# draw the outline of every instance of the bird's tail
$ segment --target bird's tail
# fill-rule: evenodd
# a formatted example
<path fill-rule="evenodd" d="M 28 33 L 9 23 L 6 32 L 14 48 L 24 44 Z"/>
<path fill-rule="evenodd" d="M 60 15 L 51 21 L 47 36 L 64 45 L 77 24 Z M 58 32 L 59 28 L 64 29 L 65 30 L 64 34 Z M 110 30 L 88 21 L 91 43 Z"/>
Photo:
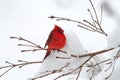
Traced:
<path fill-rule="evenodd" d="M 51 51 L 51 49 L 48 49 L 44 58 L 43 61 L 50 55 Z"/>

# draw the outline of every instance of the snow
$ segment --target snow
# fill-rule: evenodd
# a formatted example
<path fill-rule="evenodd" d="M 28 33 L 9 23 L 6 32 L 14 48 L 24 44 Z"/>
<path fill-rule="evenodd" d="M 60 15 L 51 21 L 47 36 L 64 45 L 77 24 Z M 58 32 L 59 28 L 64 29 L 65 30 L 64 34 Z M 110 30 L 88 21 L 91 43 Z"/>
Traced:
<path fill-rule="evenodd" d="M 83 63 L 85 59 L 84 60 L 82 59 L 71 58 L 69 59 L 56 59 L 56 57 L 63 57 L 67 58 L 71 57 L 71 54 L 78 54 L 76 55 L 80 54 L 84 54 L 85 52 L 85 50 L 84 50 L 82 45 L 81 44 L 79 39 L 75 33 L 71 30 L 65 30 L 66 42 L 66 44 L 64 48 L 60 50 L 66 51 L 68 53 L 66 54 L 62 52 L 53 51 L 50 55 L 51 56 L 48 56 L 44 63 L 41 64 L 41 67 L 37 74 L 34 76 L 35 78 L 35 76 L 38 77 L 44 74 L 40 74 L 44 72 L 49 71 L 57 70 L 64 66 L 68 63 L 70 63 L 69 66 L 64 69 L 63 70 L 65 71 L 61 71 L 63 72 L 59 74 L 64 74 L 68 72 L 70 68 L 71 69 L 72 69 L 76 67 L 82 63 Z M 79 60 L 81 61 L 78 61 Z"/>
<path fill-rule="evenodd" d="M 86 58 L 77 59 L 72 58 L 69 60 L 60 59 L 56 59 L 56 56 L 66 57 L 70 57 L 71 54 L 79 55 L 80 54 L 85 54 L 87 50 L 88 52 L 92 52 L 100 50 L 107 48 L 114 47 L 120 45 L 119 30 L 120 32 L 119 21 L 119 12 L 120 10 L 115 7 L 119 7 L 119 0 L 114 1 L 110 0 L 107 0 L 113 8 L 117 14 L 111 15 L 110 16 L 106 14 L 106 11 L 103 15 L 103 29 L 108 33 L 108 37 L 106 37 L 98 33 L 87 31 L 76 26 L 76 24 L 71 22 L 63 21 L 57 21 L 49 19 L 48 20 L 48 16 L 55 15 L 53 16 L 58 16 L 70 18 L 76 20 L 80 20 L 80 21 L 84 19 L 91 20 L 89 15 L 87 11 L 88 8 L 91 8 L 88 0 L 51 0 L 53 1 L 47 0 L 16 0 L 0 0 L 0 43 L 1 47 L 0 52 L 0 66 L 4 65 L 4 61 L 16 62 L 17 60 L 34 61 L 42 60 L 43 56 L 44 58 L 45 51 L 36 52 L 32 53 L 33 52 L 21 53 L 20 50 L 23 49 L 28 49 L 25 47 L 21 47 L 15 46 L 19 43 L 23 43 L 18 41 L 9 39 L 10 36 L 20 36 L 24 38 L 32 41 L 43 46 L 48 36 L 49 32 L 53 29 L 55 23 L 61 27 L 65 30 L 65 34 L 67 38 L 67 42 L 65 47 L 61 50 L 65 50 L 70 54 L 66 54 L 59 52 L 52 52 L 52 53 L 46 60 L 43 64 L 39 64 L 26 66 L 20 69 L 16 68 L 12 70 L 2 77 L 1 76 L 0 80 L 27 80 L 27 79 L 32 77 L 39 76 L 40 71 L 43 72 L 41 71 L 56 69 L 64 65 L 69 62 L 72 63 L 64 70 L 67 70 L 71 68 L 74 68 L 79 65 L 83 63 Z M 101 71 L 98 67 L 98 73 L 96 70 L 96 74 L 94 79 L 92 80 L 104 80 L 104 78 L 111 72 L 108 72 L 104 73 L 104 71 L 107 67 L 103 64 L 100 66 L 102 70 Z M 107 80 L 120 80 L 119 73 L 120 66 L 119 63 L 120 60 L 118 59 L 115 66 L 115 70 L 112 76 Z M 117 51 L 111 51 L 113 52 L 109 52 L 102 56 L 103 55 L 97 56 L 101 60 L 111 58 L 114 54 L 115 56 Z M 87 73 L 85 68 L 84 68 L 80 77 L 80 80 L 88 80 L 89 77 L 91 73 Z M 68 80 L 72 80 L 76 78 L 77 77 L 73 74 L 66 77 L 60 79 Z M 45 80 L 50 80 L 54 78 L 55 76 L 60 75 L 65 73 L 67 71 L 55 75 L 49 76 L 45 78 L 42 79 Z M 99 8 L 100 0 L 92 0 L 95 5 L 97 10 L 99 11 Z M 92 62 L 96 63 L 100 61 L 98 60 L 96 61 L 94 57 L 92 61 Z M 1 70 L 0 73 L 1 75 Z"/>

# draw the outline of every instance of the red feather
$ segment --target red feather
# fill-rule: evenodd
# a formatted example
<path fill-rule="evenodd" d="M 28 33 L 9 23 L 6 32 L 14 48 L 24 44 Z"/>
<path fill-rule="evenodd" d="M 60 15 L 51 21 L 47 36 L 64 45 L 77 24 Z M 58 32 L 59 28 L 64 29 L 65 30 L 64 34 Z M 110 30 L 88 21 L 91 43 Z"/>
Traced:
<path fill-rule="evenodd" d="M 47 45 L 48 47 L 48 49 L 44 58 L 44 61 L 47 57 L 48 56 L 49 56 L 51 52 L 51 50 L 58 50 L 64 47 L 66 42 L 66 38 L 64 34 L 64 30 L 58 26 L 56 24 L 54 28 L 52 31 L 51 31 L 49 36 L 44 47 L 44 49 Z"/>

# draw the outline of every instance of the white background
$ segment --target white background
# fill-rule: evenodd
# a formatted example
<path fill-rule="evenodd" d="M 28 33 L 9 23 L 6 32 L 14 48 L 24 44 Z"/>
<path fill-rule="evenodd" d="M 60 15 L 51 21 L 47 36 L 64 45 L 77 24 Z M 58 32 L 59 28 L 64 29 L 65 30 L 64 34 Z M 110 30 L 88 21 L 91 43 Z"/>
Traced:
<path fill-rule="evenodd" d="M 64 21 L 59 21 L 57 22 L 54 20 L 49 19 L 48 17 L 52 15 L 56 16 L 67 17 L 73 19 L 82 21 L 84 19 L 90 20 L 90 16 L 88 12 L 87 11 L 88 8 L 92 9 L 90 5 L 89 0 L 0 0 L 0 66 L 3 66 L 5 61 L 16 62 L 17 60 L 21 60 L 34 61 L 41 60 L 43 57 L 45 52 L 41 52 L 41 51 L 33 53 L 30 52 L 26 53 L 21 53 L 20 50 L 23 49 L 27 49 L 29 48 L 15 46 L 20 42 L 16 40 L 12 40 L 11 41 L 10 36 L 16 36 L 25 38 L 34 42 L 42 46 L 44 46 L 44 44 L 48 36 L 50 31 L 54 28 L 54 24 L 56 24 L 60 26 L 65 30 L 70 29 L 76 32 L 78 35 L 85 49 L 89 51 L 94 51 L 102 49 L 103 49 L 108 46 L 107 45 L 106 37 L 98 33 L 93 33 L 77 27 L 75 23 Z M 40 65 L 32 65 L 34 66 L 28 65 L 30 66 L 26 66 L 21 69 L 15 68 L 13 69 L 2 77 L 1 76 L 0 80 L 25 80 L 31 76 L 38 70 Z M 103 20 L 102 22 L 103 28 L 108 34 L 112 33 L 112 29 L 116 28 L 117 23 L 115 21 L 116 18 L 109 17 L 111 16 L 107 15 L 109 14 L 103 13 Z M 110 5 L 111 3 L 112 8 L 119 14 L 118 8 L 115 7 L 119 7 L 119 0 L 114 1 L 110 0 L 105 0 L 108 1 Z M 100 0 L 92 0 L 95 5 L 98 12 L 99 14 L 100 12 Z M 97 43 L 97 48 L 96 46 Z M 2 72 L 1 70 L 0 73 Z"/>

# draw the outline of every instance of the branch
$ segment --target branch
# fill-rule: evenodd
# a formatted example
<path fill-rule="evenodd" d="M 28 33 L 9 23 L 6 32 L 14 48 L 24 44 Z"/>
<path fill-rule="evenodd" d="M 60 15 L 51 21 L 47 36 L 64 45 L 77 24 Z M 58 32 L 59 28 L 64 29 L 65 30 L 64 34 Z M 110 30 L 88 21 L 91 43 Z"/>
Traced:
<path fill-rule="evenodd" d="M 0 70 L 5 68 L 9 68 L 9 69 L 5 71 L 5 72 L 0 75 L 0 77 L 1 77 L 14 68 L 17 67 L 21 68 L 25 66 L 30 64 L 43 63 L 43 61 L 37 61 L 31 62 L 19 60 L 17 61 L 20 62 L 21 61 L 22 63 L 15 64 L 7 61 L 5 63 L 9 64 L 9 65 L 1 67 L 0 66 Z"/>
<path fill-rule="evenodd" d="M 68 75 L 71 74 L 76 71 L 82 68 L 93 56 L 90 56 L 87 60 L 75 69 L 65 74 L 63 74 L 54 79 L 55 80 L 59 79 L 60 78 Z M 79 77 L 79 74 L 78 75 Z M 76 77 L 76 79 L 77 79 L 77 78 Z"/>
<path fill-rule="evenodd" d="M 62 72 L 64 68 L 68 67 L 70 63 L 65 63 L 67 64 L 62 67 L 56 70 L 51 71 L 47 71 L 47 73 L 41 76 L 33 78 L 29 78 L 32 80 L 35 80 L 40 78 L 48 76 L 53 74 Z M 42 73 L 44 73 L 43 71 Z"/>
<path fill-rule="evenodd" d="M 110 65 L 107 70 L 104 71 L 106 71 L 109 70 L 112 67 L 112 70 L 111 73 L 105 79 L 109 79 L 112 75 L 114 71 L 117 59 L 120 57 L 120 48 L 115 56 L 113 56 L 113 59 L 111 58 L 111 62 L 109 62 L 110 63 Z M 114 60 L 112 61 L 112 60 Z"/>
<path fill-rule="evenodd" d="M 93 52 L 88 54 L 80 55 L 78 56 L 80 58 L 80 57 L 95 56 L 100 54 L 103 54 L 106 52 L 116 49 L 116 48 L 110 48 L 111 49 L 101 50 L 96 52 Z M 77 57 L 76 55 L 72 55 L 74 58 L 75 56 Z M 117 47 L 118 48 L 118 47 Z"/>
<path fill-rule="evenodd" d="M 25 50 L 21 50 L 21 52 L 33 52 L 41 50 L 49 50 L 45 48 L 44 48 L 39 45 L 37 45 L 37 44 L 33 42 L 28 40 L 21 37 L 19 37 L 11 36 L 10 39 L 15 39 L 29 43 L 27 44 L 18 44 L 18 46 L 24 46 L 29 47 L 33 47 L 34 49 Z M 58 51 L 61 52 L 62 52 L 66 54 L 67 52 L 60 50 Z"/>
<path fill-rule="evenodd" d="M 24 41 L 30 44 L 18 44 L 18 46 L 23 46 L 32 47 L 35 49 L 25 50 L 20 50 L 23 52 L 32 51 L 32 52 L 40 50 L 48 50 L 44 48 L 43 48 L 39 45 L 38 45 L 33 42 L 28 40 L 21 37 L 11 37 L 12 39 L 16 39 Z M 71 53 L 71 57 L 67 57 L 61 57 L 57 56 L 56 59 L 60 59 L 58 58 L 63 59 L 72 59 L 70 58 L 72 57 L 76 58 L 80 57 L 78 58 L 85 57 L 91 57 L 91 58 L 97 55 L 102 54 L 109 51 L 113 50 L 119 47 L 120 47 L 119 45 L 118 47 L 114 48 L 112 48 L 104 50 L 99 50 L 101 51 L 93 52 L 88 54 L 80 55 L 76 55 L 72 54 Z M 16 64 L 11 64 L 8 66 L 4 66 L 3 68 L 11 67 L 10 68 L 10 70 L 15 67 L 18 66 L 19 66 L 19 68 L 29 64 L 36 63 L 43 63 L 41 62 L 30 62 L 24 61 L 20 61 L 18 62 L 22 62 L 24 63 Z M 63 71 L 62 68 L 61 69 L 50 71 L 46 71 L 46 73 L 45 73 L 41 76 L 34 78 L 30 78 L 33 80 L 40 78 L 45 77 L 52 74 L 58 73 Z M 76 76 L 76 80 L 78 80 L 78 79 L 80 75 L 81 70 L 84 64 L 83 64 L 79 66 L 79 68 L 74 69 L 66 74 L 64 74 L 56 78 L 55 79 L 55 80 L 64 76 L 71 74 L 76 71 L 79 70 L 78 73 L 77 78 Z M 94 67 L 91 67 L 91 69 L 89 71 L 93 68 L 99 64 L 109 61 L 111 61 L 109 59 L 104 61 L 103 61 L 92 66 Z M 67 52 L 60 50 L 60 52 L 62 52 L 66 54 L 69 54 Z M 5 71 L 3 75 L 9 71 L 8 69 L 6 72 Z M 94 74 L 94 71 L 91 77 L 91 80 Z M 117 59 L 119 55 L 117 55 L 116 57 Z M 68 65 L 67 66 L 65 65 L 64 67 L 67 67 Z M 87 63 L 86 60 L 85 63 Z"/>
<path fill-rule="evenodd" d="M 101 54 L 105 54 L 103 53 L 111 51 L 117 48 L 109 48 L 111 49 L 102 50 L 95 52 L 90 53 L 81 55 L 77 55 L 71 54 L 71 57 L 58 57 L 58 56 L 55 58 L 66 59 L 70 59 L 72 57 L 76 57 L 76 58 L 80 57 L 78 58 L 84 57 L 95 56 Z M 117 49 L 119 47 L 118 45 Z M 80 53 L 79 52 L 79 54 L 80 54 Z"/>
<path fill-rule="evenodd" d="M 9 38 L 14 39 L 16 39 L 24 41 L 29 43 L 33 45 L 37 48 L 43 48 L 41 46 L 34 43 L 21 37 L 13 37 L 13 36 Z M 22 45 L 18 44 L 20 45 L 18 46 L 24 46 Z"/>
<path fill-rule="evenodd" d="M 78 74 L 76 78 L 76 80 L 78 80 L 81 72 L 82 68 L 79 68 Z"/>
<path fill-rule="evenodd" d="M 73 20 L 68 18 L 63 18 L 63 17 L 49 16 L 48 18 L 51 18 L 51 19 L 56 19 L 56 21 L 61 21 L 61 20 L 70 21 L 70 22 L 74 22 L 78 24 L 78 27 L 84 28 L 85 29 L 93 32 L 97 32 L 106 36 L 107 36 L 107 33 L 105 33 L 105 31 L 102 29 L 102 27 L 101 27 L 101 22 L 102 22 L 102 7 L 101 7 L 101 18 L 100 18 L 100 22 L 98 18 L 96 10 L 91 0 L 88 1 L 89 1 L 93 9 L 94 15 L 92 14 L 92 12 L 90 11 L 90 9 L 87 9 L 90 15 L 93 22 L 93 23 L 90 22 L 86 20 L 83 20 L 84 22 L 81 22 L 81 21 Z M 94 16 L 95 16 L 95 19 L 94 19 Z M 85 22 L 85 23 L 84 23 Z M 97 25 L 96 25 L 97 24 Z"/>

